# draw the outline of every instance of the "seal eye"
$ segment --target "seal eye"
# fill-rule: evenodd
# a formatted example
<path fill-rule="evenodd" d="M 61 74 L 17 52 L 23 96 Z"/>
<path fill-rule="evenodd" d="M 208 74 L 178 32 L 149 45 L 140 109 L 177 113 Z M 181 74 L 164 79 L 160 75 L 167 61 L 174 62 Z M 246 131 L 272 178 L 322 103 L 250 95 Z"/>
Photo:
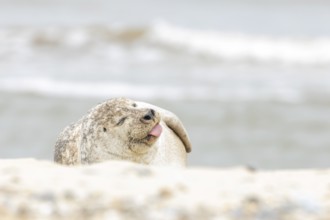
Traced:
<path fill-rule="evenodd" d="M 103 126 L 103 131 L 106 132 L 108 130 L 104 127 Z"/>
<path fill-rule="evenodd" d="M 132 104 L 133 107 L 137 107 L 137 104 L 135 103 Z"/>
<path fill-rule="evenodd" d="M 124 117 L 120 119 L 116 125 L 119 126 L 123 124 L 127 118 L 128 117 Z"/>

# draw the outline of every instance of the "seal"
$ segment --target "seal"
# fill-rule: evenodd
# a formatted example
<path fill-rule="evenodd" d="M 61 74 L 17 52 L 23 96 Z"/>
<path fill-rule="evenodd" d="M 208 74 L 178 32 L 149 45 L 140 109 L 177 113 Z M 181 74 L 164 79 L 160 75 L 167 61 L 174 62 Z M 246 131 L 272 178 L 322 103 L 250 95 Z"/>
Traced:
<path fill-rule="evenodd" d="M 185 166 L 187 155 L 191 150 L 191 143 L 187 133 L 182 123 L 176 115 L 169 111 L 150 104 L 125 98 L 115 98 L 106 101 L 94 107 L 84 116 L 79 121 L 68 126 L 60 134 L 55 145 L 54 162 L 67 165 L 90 164 L 110 160 L 126 160 L 143 164 L 174 166 Z"/>

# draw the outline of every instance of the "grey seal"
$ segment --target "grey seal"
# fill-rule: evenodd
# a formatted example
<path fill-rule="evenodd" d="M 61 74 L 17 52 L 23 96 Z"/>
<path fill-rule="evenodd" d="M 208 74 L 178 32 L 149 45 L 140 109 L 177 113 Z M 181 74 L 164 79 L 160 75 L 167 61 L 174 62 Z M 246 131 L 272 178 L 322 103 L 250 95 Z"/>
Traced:
<path fill-rule="evenodd" d="M 187 155 L 191 150 L 191 143 L 185 128 L 182 123 L 176 115 L 169 111 L 150 104 L 125 98 L 115 98 L 106 101 L 92 108 L 87 115 L 83 116 L 79 121 L 68 126 L 60 134 L 55 145 L 54 162 L 67 165 L 90 164 L 110 160 L 126 160 L 143 164 L 177 166 L 185 166 Z"/>

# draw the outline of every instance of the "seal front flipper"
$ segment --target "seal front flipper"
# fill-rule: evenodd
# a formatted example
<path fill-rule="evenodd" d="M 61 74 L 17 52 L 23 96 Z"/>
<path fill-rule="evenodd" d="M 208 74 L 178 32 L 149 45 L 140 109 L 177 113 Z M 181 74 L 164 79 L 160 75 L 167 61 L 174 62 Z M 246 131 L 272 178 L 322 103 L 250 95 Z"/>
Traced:
<path fill-rule="evenodd" d="M 163 114 L 162 113 L 162 118 L 163 120 L 170 129 L 173 130 L 176 135 L 180 138 L 184 145 L 187 153 L 191 152 L 192 148 L 190 140 L 187 132 L 179 118 L 174 114 L 171 112 L 164 110 L 162 110 Z"/>

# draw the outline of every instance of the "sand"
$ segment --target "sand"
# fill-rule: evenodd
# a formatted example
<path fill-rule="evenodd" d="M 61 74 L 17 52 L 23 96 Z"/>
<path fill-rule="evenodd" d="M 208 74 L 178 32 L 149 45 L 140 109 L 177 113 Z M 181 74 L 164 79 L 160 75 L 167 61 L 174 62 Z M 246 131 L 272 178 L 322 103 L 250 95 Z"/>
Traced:
<path fill-rule="evenodd" d="M 113 161 L 89 166 L 67 167 L 61 166 L 48 161 L 40 161 L 32 159 L 13 159 L 11 160 L 0 160 L 0 215 L 2 220 L 49 219 L 105 219 L 118 220 L 135 219 L 152 220 L 173 219 L 181 220 L 188 219 L 205 220 L 212 219 L 247 220 L 251 219 L 284 220 L 306 219 L 313 220 L 323 220 L 330 219 L 330 170 L 297 170 L 257 171 L 243 167 L 231 168 L 194 167 L 185 169 L 179 169 L 160 167 L 152 167 L 126 162 Z"/>

